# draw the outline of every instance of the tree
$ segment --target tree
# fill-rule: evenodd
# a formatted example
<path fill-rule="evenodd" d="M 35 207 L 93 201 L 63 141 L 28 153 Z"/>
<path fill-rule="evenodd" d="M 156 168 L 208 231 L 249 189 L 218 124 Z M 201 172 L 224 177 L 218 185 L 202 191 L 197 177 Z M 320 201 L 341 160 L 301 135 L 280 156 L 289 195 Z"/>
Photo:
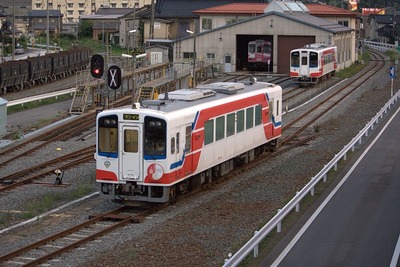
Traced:
<path fill-rule="evenodd" d="M 84 20 L 80 23 L 78 31 L 78 37 L 82 38 L 88 37 L 86 38 L 91 38 L 93 34 L 93 23 L 85 20 Z"/>

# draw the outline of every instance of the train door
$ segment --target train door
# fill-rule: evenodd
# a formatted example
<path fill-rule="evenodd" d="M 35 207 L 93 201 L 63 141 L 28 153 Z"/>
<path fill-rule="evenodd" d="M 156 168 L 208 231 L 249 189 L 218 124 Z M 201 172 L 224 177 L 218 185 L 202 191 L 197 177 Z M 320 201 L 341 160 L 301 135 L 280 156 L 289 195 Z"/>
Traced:
<path fill-rule="evenodd" d="M 301 51 L 300 58 L 300 68 L 299 70 L 300 76 L 308 76 L 309 74 L 309 67 L 308 56 L 308 52 L 306 51 Z"/>
<path fill-rule="evenodd" d="M 121 174 L 122 180 L 137 181 L 143 181 L 143 174 L 142 170 L 143 166 L 142 161 L 143 157 L 141 148 L 142 146 L 141 130 L 140 127 L 132 126 L 122 126 L 122 137 L 120 148 L 121 146 L 121 156 L 120 154 L 121 161 L 120 161 L 122 173 Z"/>

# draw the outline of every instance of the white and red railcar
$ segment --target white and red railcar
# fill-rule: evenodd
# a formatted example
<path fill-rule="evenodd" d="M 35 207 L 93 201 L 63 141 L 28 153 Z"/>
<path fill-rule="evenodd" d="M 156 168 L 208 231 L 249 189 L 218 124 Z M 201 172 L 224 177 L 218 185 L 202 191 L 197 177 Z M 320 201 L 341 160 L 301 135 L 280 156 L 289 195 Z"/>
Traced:
<path fill-rule="evenodd" d="M 337 68 L 337 46 L 327 46 L 323 44 L 311 44 L 303 47 L 304 48 L 296 49 L 292 50 L 290 54 L 290 76 L 293 82 L 297 84 L 315 84 L 319 82 L 324 79 L 331 78 L 329 77 L 334 76 Z"/>
<path fill-rule="evenodd" d="M 183 89 L 159 95 L 159 99 L 144 101 L 134 109 L 126 108 L 102 111 L 97 116 L 96 178 L 101 196 L 107 199 L 165 203 L 187 189 L 196 187 L 230 171 L 236 166 L 249 161 L 277 144 L 277 138 L 281 136 L 282 100 L 282 90 L 280 86 L 267 83 L 233 83 L 221 82 L 207 85 L 200 85 L 195 90 Z"/>
<path fill-rule="evenodd" d="M 249 70 L 253 70 L 257 69 L 259 70 L 268 68 L 271 62 L 271 42 L 264 40 L 253 40 L 255 41 L 250 41 L 248 44 L 248 66 Z"/>

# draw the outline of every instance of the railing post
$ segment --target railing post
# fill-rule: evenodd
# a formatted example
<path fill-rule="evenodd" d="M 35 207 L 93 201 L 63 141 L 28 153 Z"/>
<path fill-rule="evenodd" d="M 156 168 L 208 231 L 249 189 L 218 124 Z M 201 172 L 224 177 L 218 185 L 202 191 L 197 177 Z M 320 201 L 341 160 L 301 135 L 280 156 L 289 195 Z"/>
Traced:
<path fill-rule="evenodd" d="M 298 212 L 299 212 L 300 208 L 299 204 L 300 206 L 300 202 L 298 202 L 295 207 L 295 211 Z M 299 192 L 298 190 L 296 193 L 296 197 L 299 193 Z"/>
<path fill-rule="evenodd" d="M 277 225 L 277 232 L 280 233 L 281 231 L 281 223 L 283 222 L 279 221 L 279 223 Z M 280 213 L 281 209 L 278 209 L 278 213 Z"/>
<path fill-rule="evenodd" d="M 254 248 L 254 258 L 258 257 L 259 251 L 259 244 L 257 244 Z M 255 231 L 254 234 L 254 236 L 257 235 L 258 231 Z"/>

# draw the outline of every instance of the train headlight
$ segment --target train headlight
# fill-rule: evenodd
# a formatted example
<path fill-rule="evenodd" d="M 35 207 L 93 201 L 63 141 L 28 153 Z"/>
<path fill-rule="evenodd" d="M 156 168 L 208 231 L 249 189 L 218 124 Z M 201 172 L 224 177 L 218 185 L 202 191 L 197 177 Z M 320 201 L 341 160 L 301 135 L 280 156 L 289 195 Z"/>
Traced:
<path fill-rule="evenodd" d="M 154 163 L 150 165 L 147 170 L 148 176 L 154 180 L 158 180 L 161 179 L 164 173 L 163 167 L 160 164 Z"/>

